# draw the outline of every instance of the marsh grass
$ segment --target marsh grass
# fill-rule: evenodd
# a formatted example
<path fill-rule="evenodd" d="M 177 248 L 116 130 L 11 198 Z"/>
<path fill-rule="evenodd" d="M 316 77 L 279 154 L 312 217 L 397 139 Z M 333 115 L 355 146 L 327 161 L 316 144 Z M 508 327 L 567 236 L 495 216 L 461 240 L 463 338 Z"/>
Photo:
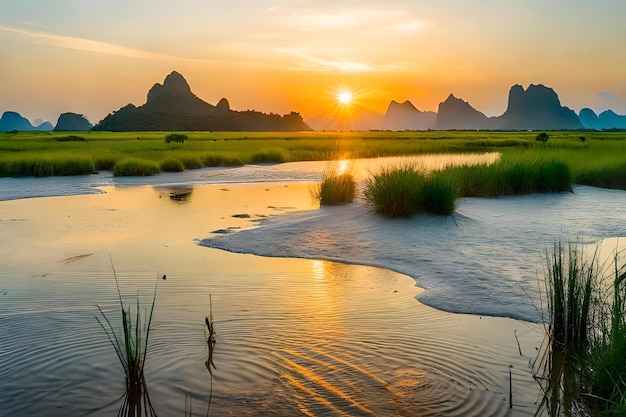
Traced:
<path fill-rule="evenodd" d="M 159 163 L 159 167 L 161 172 L 181 172 L 185 171 L 185 167 L 182 162 L 175 158 L 170 157 L 164 160 Z"/>
<path fill-rule="evenodd" d="M 379 173 L 368 178 L 365 185 L 364 196 L 367 203 L 375 213 L 388 217 L 409 217 L 415 214 L 426 212 L 438 215 L 449 215 L 454 212 L 458 186 L 454 182 L 452 177 L 442 172 L 435 172 L 428 174 L 415 165 L 408 164 L 400 167 L 387 167 Z"/>
<path fill-rule="evenodd" d="M 525 155 L 515 154 L 517 155 L 504 155 L 498 160 L 491 164 L 477 164 L 446 168 L 445 174 L 450 180 L 458 185 L 460 196 L 477 197 L 487 197 L 571 191 L 572 177 L 567 164 L 555 159 L 548 159 L 529 154 Z"/>
<path fill-rule="evenodd" d="M 409 217 L 420 211 L 420 193 L 425 181 L 425 175 L 414 165 L 409 165 L 411 164 L 398 167 L 387 167 L 382 169 L 378 174 L 371 176 L 366 180 L 364 192 L 364 198 L 367 203 L 375 213 L 387 217 Z"/>
<path fill-rule="evenodd" d="M 36 177 L 59 176 L 85 175 L 92 174 L 95 170 L 95 165 L 90 157 L 70 154 L 59 154 L 46 157 L 31 155 L 29 157 L 19 156 L 21 157 L 13 156 L 0 161 L 0 176 L 10 176 L 17 177 L 32 176 Z"/>
<path fill-rule="evenodd" d="M 457 195 L 457 186 L 449 179 L 437 172 L 430 175 L 423 184 L 421 195 L 421 200 L 424 211 L 439 215 L 451 215 L 455 209 L 455 203 Z"/>
<path fill-rule="evenodd" d="M 125 393 L 117 416 L 131 417 L 156 416 L 156 413 L 151 403 L 144 374 L 144 367 L 146 359 L 150 330 L 156 299 L 156 282 L 149 315 L 146 320 L 141 318 L 141 310 L 138 295 L 133 319 L 133 312 L 130 305 L 125 309 L 115 269 L 112 263 L 113 273 L 118 293 L 122 318 L 122 333 L 119 337 L 111 322 L 102 309 L 98 306 L 101 317 L 95 316 L 98 322 L 105 332 L 116 353 L 125 373 Z"/>
<path fill-rule="evenodd" d="M 113 176 L 147 176 L 156 175 L 161 172 L 159 165 L 153 161 L 145 160 L 134 158 L 126 159 L 116 162 L 113 168 Z"/>
<path fill-rule="evenodd" d="M 626 161 L 620 162 L 602 164 L 597 164 L 581 169 L 575 179 L 576 183 L 580 184 L 612 189 L 626 189 Z"/>
<path fill-rule="evenodd" d="M 274 148 L 270 149 L 263 149 L 256 151 L 250 155 L 248 159 L 249 163 L 282 163 L 288 161 L 289 157 L 288 153 L 285 149 L 279 148 Z"/>
<path fill-rule="evenodd" d="M 612 271 L 606 273 L 607 268 L 599 263 L 598 250 L 590 257 L 575 245 L 569 245 L 567 252 L 560 242 L 554 245 L 552 254 L 546 254 L 545 291 L 549 317 L 546 321 L 546 339 L 535 362 L 539 370 L 535 376 L 544 393 L 536 415 L 547 412 L 550 417 L 575 415 L 578 410 L 592 410 L 608 416 L 619 416 L 626 408 L 626 362 L 624 358 L 626 347 L 626 265 L 619 267 L 619 253 L 615 254 Z"/>
<path fill-rule="evenodd" d="M 598 290 L 599 270 L 597 248 L 590 260 L 586 259 L 585 253 L 575 245 L 570 244 L 566 253 L 561 241 L 554 246 L 552 254 L 546 253 L 547 262 L 547 280 L 546 285 L 547 305 L 550 316 L 550 339 L 553 344 L 557 344 L 567 351 L 574 351 L 585 347 L 589 344 L 588 333 L 591 321 L 592 307 L 592 295 Z"/>
<path fill-rule="evenodd" d="M 340 173 L 336 165 L 332 165 L 324 171 L 322 181 L 313 189 L 313 198 L 318 201 L 321 205 L 338 205 L 353 202 L 356 192 L 356 182 L 353 174 L 349 168 Z"/>
<path fill-rule="evenodd" d="M 610 188 L 626 189 L 626 132 L 584 132 L 585 142 L 580 141 L 581 132 L 550 132 L 550 141 L 545 143 L 535 141 L 536 132 L 436 132 L 371 132 L 189 132 L 184 144 L 164 143 L 164 132 L 80 132 L 86 141 L 62 141 L 68 133 L 42 132 L 25 132 L 0 134 L 0 176 L 84 175 L 92 173 L 94 169 L 54 170 L 50 163 L 40 162 L 59 158 L 72 159 L 78 157 L 91 159 L 97 170 L 112 170 L 117 162 L 131 158 L 152 161 L 157 164 L 170 157 L 180 160 L 186 169 L 219 166 L 237 166 L 247 163 L 272 163 L 297 161 L 370 158 L 390 156 L 457 153 L 499 152 L 506 164 L 496 164 L 492 167 L 464 167 L 455 173 L 463 181 L 452 180 L 464 188 L 458 188 L 459 196 L 493 196 L 545 192 L 566 191 L 574 183 Z M 136 175 L 145 175 L 146 170 L 138 170 Z M 554 161 L 546 166 L 544 161 Z"/>

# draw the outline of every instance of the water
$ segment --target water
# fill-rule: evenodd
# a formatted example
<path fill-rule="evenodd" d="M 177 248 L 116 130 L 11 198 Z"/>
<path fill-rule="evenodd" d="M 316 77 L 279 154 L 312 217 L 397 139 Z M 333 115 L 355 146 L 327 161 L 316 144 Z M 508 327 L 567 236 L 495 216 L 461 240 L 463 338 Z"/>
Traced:
<path fill-rule="evenodd" d="M 41 179 L 0 179 L 3 200 L 0 204 L 0 416 L 114 416 L 124 389 L 124 376 L 116 355 L 95 318 L 98 305 L 119 325 L 119 302 L 112 271 L 114 266 L 126 306 L 139 300 L 147 308 L 157 283 L 157 299 L 146 368 L 150 396 L 159 415 L 185 415 L 185 397 L 191 400 L 193 416 L 206 415 L 210 398 L 210 415 L 265 416 L 318 415 L 512 416 L 533 415 L 539 387 L 532 379 L 530 365 L 544 334 L 541 325 L 509 318 L 486 317 L 479 314 L 535 318 L 529 309 L 532 292 L 545 247 L 556 236 L 575 235 L 588 240 L 622 235 L 624 192 L 581 187 L 573 194 L 461 200 L 454 219 L 423 216 L 400 221 L 375 218 L 360 204 L 320 209 L 310 196 L 313 181 L 321 177 L 325 162 L 196 171 L 150 178 L 119 179 L 107 176 Z M 204 318 L 209 312 L 209 293 L 212 297 L 217 339 L 212 380 L 205 364 L 208 353 L 204 336 Z M 52 197 L 17 200 L 33 182 Z M 415 299 L 453 311 L 474 309 L 475 315 L 452 314 L 424 306 Z M 508 404 L 509 366 L 513 365 L 513 410 Z M 377 169 L 373 160 L 354 164 L 361 173 Z M 92 180 L 88 188 L 98 194 L 71 196 Z M 222 246 L 234 253 L 205 246 Z M 415 287 L 416 280 L 428 290 Z"/>
<path fill-rule="evenodd" d="M 483 315 L 508 317 L 530 321 L 540 321 L 542 308 L 538 289 L 543 283 L 546 250 L 551 251 L 554 243 L 558 241 L 595 245 L 603 239 L 626 238 L 626 217 L 623 210 L 626 204 L 626 192 L 588 187 L 575 187 L 573 193 L 546 194 L 496 198 L 459 198 L 454 216 L 446 217 L 421 215 L 408 219 L 386 219 L 371 215 L 362 201 L 349 205 L 297 213 L 259 222 L 258 228 L 226 236 L 214 236 L 202 240 L 201 245 L 242 253 L 252 253 L 264 256 L 283 256 L 328 260 L 384 267 L 413 277 L 419 286 L 428 290 L 418 297 L 421 302 L 445 311 Z M 611 251 L 606 251 L 604 259 L 611 256 Z"/>

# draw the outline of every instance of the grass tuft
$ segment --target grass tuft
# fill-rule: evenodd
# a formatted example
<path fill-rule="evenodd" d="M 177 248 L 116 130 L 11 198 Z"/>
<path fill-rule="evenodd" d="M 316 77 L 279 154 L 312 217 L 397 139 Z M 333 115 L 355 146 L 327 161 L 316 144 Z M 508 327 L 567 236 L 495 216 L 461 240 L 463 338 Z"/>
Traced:
<path fill-rule="evenodd" d="M 119 161 L 114 165 L 113 170 L 114 176 L 147 176 L 156 175 L 161 172 L 158 164 L 153 161 L 132 158 L 130 159 L 126 159 Z"/>
<path fill-rule="evenodd" d="M 162 172 L 181 172 L 185 171 L 185 167 L 182 162 L 175 158 L 168 158 L 162 161 L 161 161 L 159 165 L 161 173 Z"/>
<path fill-rule="evenodd" d="M 375 213 L 387 217 L 409 217 L 417 213 L 420 207 L 420 193 L 425 181 L 425 176 L 415 165 L 407 165 L 395 168 L 389 167 L 383 169 L 377 174 L 367 179 L 364 192 L 365 200 Z"/>
<path fill-rule="evenodd" d="M 316 187 L 313 194 L 315 199 L 322 205 L 335 205 L 349 203 L 354 200 L 356 189 L 356 182 L 353 175 L 349 170 L 338 174 L 336 167 L 327 169 L 324 173 L 322 181 Z"/>

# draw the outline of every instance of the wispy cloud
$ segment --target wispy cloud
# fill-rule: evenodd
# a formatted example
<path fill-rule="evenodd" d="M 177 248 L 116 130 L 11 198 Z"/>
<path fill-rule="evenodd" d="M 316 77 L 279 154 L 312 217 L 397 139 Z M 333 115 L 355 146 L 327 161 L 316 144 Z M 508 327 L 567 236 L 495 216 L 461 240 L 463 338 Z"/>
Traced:
<path fill-rule="evenodd" d="M 598 93 L 598 96 L 603 99 L 616 100 L 620 98 L 618 95 L 611 92 L 605 91 L 603 91 Z"/>
<path fill-rule="evenodd" d="M 371 8 L 362 8 L 360 9 L 344 9 L 331 12 L 321 13 L 313 11 L 299 10 L 285 17 L 285 24 L 293 29 L 304 31 L 317 32 L 346 29 L 350 30 L 361 29 L 372 31 L 391 31 L 401 34 L 412 34 L 429 25 L 406 11 Z"/>
<path fill-rule="evenodd" d="M 104 54 L 142 59 L 161 60 L 181 60 L 182 58 L 170 55 L 157 53 L 110 43 L 75 37 L 54 34 L 45 32 L 0 25 L 0 31 L 5 32 L 12 33 L 40 40 L 46 45 L 59 48 L 76 50 Z"/>

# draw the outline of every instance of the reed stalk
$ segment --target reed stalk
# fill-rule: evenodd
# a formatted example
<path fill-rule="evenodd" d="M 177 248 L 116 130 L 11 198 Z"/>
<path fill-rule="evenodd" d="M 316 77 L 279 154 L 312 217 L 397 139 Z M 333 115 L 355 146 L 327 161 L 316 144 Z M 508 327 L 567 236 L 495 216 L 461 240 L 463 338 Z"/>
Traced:
<path fill-rule="evenodd" d="M 95 316 L 98 322 L 105 332 L 118 357 L 125 374 L 125 393 L 117 417 L 128 417 L 157 416 L 150 399 L 144 373 L 150 329 L 156 300 L 156 283 L 148 320 L 142 320 L 139 298 L 137 295 L 136 307 L 134 317 L 131 307 L 125 308 L 122 297 L 116 272 L 112 262 L 111 264 L 118 294 L 122 319 L 122 334 L 118 335 L 113 325 L 100 306 L 97 306 L 101 317 Z"/>

